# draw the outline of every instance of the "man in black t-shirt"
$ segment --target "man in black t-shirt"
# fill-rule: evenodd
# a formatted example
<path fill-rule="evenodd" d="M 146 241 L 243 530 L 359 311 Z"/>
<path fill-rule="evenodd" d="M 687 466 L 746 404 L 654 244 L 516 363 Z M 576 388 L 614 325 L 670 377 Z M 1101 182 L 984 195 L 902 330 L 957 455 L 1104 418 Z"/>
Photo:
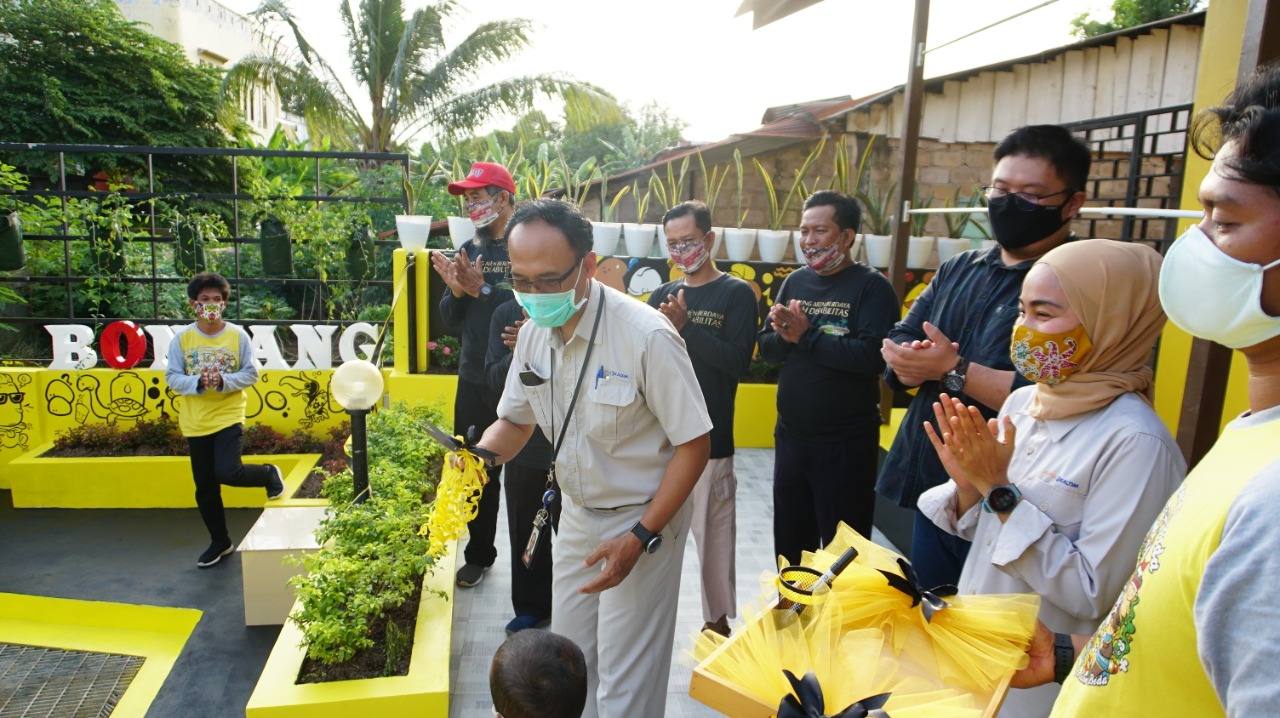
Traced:
<path fill-rule="evenodd" d="M 480 432 L 495 421 L 498 396 L 489 390 L 485 382 L 484 363 L 493 309 L 513 295 L 504 287 L 510 264 L 504 237 L 507 223 L 514 211 L 515 183 L 507 169 L 495 163 L 476 162 L 465 178 L 447 185 L 450 194 L 464 196 L 468 212 L 476 228 L 476 237 L 466 242 L 451 259 L 438 250 L 431 253 L 432 265 L 446 285 L 439 304 L 440 314 L 447 332 L 458 335 L 461 343 L 454 414 L 454 432 L 463 436 L 472 425 Z M 468 525 L 469 539 L 464 552 L 465 563 L 456 576 L 458 585 L 465 588 L 476 586 L 496 559 L 495 534 L 500 498 L 500 469 L 489 470 L 490 479 L 482 492 L 477 515 Z"/>
<path fill-rule="evenodd" d="M 899 314 L 899 302 L 888 280 L 877 271 L 851 261 L 850 251 L 860 220 L 860 208 L 852 197 L 833 191 L 818 191 L 805 201 L 800 230 L 805 266 L 786 277 L 760 336 L 761 354 L 766 360 L 783 364 L 778 381 L 774 479 L 774 552 L 797 564 L 802 551 L 815 549 L 831 540 L 839 522 L 845 522 L 868 538 L 871 534 L 875 500 L 874 489 L 878 457 L 880 377 L 885 365 L 880 346 Z"/>
<path fill-rule="evenodd" d="M 692 493 L 693 513 L 691 532 L 698 548 L 703 592 L 704 627 L 728 636 L 728 619 L 735 615 L 736 478 L 733 468 L 734 402 L 739 379 L 746 374 L 754 351 L 758 312 L 754 291 L 745 281 L 719 271 L 713 260 L 714 239 L 709 208 L 700 201 L 688 201 L 674 207 L 662 218 L 673 265 L 685 275 L 660 287 L 651 294 L 648 302 L 668 318 L 684 340 L 712 422 L 710 458 Z"/>

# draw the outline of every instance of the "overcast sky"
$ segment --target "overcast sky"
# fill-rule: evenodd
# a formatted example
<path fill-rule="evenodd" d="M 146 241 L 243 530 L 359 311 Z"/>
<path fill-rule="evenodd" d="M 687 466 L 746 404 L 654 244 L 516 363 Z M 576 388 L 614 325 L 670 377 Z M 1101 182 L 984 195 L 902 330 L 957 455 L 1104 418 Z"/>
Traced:
<path fill-rule="evenodd" d="M 752 31 L 749 16 L 733 17 L 741 0 L 488 0 L 464 3 L 445 29 L 450 46 L 481 22 L 504 17 L 529 17 L 537 28 L 530 48 L 484 79 L 539 73 L 560 73 L 601 86 L 634 108 L 655 100 L 687 123 L 686 138 L 710 142 L 757 126 L 765 107 L 840 95 L 864 96 L 904 82 L 913 5 L 909 0 L 826 0 L 762 29 Z M 1109 18 L 1110 0 L 1059 0 L 1031 13 L 927 56 L 926 75 L 935 76 L 1072 43 L 1070 20 L 1083 12 Z M 932 47 L 1038 4 L 1044 0 L 933 0 L 928 45 Z M 336 9 L 339 0 L 292 0 L 291 6 L 309 40 L 345 76 L 356 96 L 346 60 L 347 48 Z M 236 11 L 251 12 L 259 0 L 221 0 Z M 420 0 L 405 0 L 410 9 L 429 4 Z"/>

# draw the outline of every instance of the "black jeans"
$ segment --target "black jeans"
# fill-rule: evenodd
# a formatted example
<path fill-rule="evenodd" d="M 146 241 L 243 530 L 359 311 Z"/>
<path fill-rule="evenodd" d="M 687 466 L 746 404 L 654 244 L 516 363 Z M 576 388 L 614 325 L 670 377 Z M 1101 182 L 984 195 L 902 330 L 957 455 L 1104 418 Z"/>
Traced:
<path fill-rule="evenodd" d="M 213 542 L 229 542 L 221 493 L 221 485 L 245 487 L 267 487 L 272 476 L 272 468 L 267 465 L 244 465 L 241 460 L 243 428 L 238 422 L 210 435 L 187 438 L 193 477 L 196 489 L 195 498 L 199 511 Z"/>
<path fill-rule="evenodd" d="M 495 561 L 497 554 L 495 543 L 501 488 L 500 467 L 488 470 L 489 480 L 482 492 L 478 507 L 478 514 L 468 523 L 469 539 L 464 552 L 465 563 L 489 568 Z M 465 436 L 467 429 L 473 425 L 480 434 L 497 420 L 496 411 L 497 400 L 485 385 L 459 379 L 455 399 L 454 424 L 456 434 Z"/>
<path fill-rule="evenodd" d="M 852 436 L 840 441 L 814 441 L 789 434 L 781 426 L 775 431 L 774 502 L 774 528 L 775 554 L 783 555 L 793 564 L 799 564 L 801 551 L 816 549 L 832 540 L 839 522 L 845 522 L 865 537 L 871 536 L 875 504 L 875 485 L 879 447 L 877 432 Z"/>
<path fill-rule="evenodd" d="M 913 567 L 922 586 L 929 587 L 959 583 L 959 579 L 971 545 L 970 543 L 939 528 L 925 515 L 917 511 L 914 518 L 910 556 Z"/>
<path fill-rule="evenodd" d="M 526 568 L 522 559 L 525 548 L 532 530 L 532 522 L 537 512 L 542 506 L 542 497 L 545 491 L 547 468 L 507 464 L 505 468 L 504 491 L 507 503 L 507 519 L 510 538 L 512 577 L 512 605 L 516 615 L 531 615 L 541 619 L 551 618 L 552 560 L 551 546 L 553 538 L 551 525 L 545 526 L 531 568 Z M 552 512 L 552 523 L 558 524 L 560 502 L 556 502 Z"/>

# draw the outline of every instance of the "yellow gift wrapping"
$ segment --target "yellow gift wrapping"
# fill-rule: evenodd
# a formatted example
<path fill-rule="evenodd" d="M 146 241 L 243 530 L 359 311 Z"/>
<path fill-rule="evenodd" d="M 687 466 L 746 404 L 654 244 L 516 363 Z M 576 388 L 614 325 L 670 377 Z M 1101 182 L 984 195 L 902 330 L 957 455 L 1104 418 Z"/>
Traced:
<path fill-rule="evenodd" d="M 825 549 L 802 556 L 802 571 L 785 571 L 780 575 L 791 582 L 826 571 L 850 548 L 857 551 L 856 559 L 837 574 L 828 589 L 819 588 L 798 615 L 782 609 L 790 600 L 778 602 L 779 576 L 766 576 L 766 609 L 740 612 L 749 619 L 728 639 L 706 630 L 696 638 L 693 654 L 698 662 L 691 691 L 694 697 L 732 715 L 774 716 L 782 698 L 794 692 L 784 670 L 799 676 L 812 672 L 820 685 L 826 709 L 834 714 L 845 706 L 886 692 L 890 694 L 884 710 L 895 718 L 964 718 L 994 715 L 1012 672 L 1026 664 L 1025 650 L 1035 627 L 1040 598 L 1032 595 L 952 596 L 949 587 L 919 587 L 908 563 L 895 553 L 867 540 L 843 524 Z M 784 585 L 781 596 L 795 597 Z"/>
<path fill-rule="evenodd" d="M 467 450 L 463 449 L 445 455 L 434 501 L 426 523 L 420 529 L 421 534 L 429 536 L 429 553 L 437 558 L 443 555 L 451 542 L 461 537 L 471 519 L 477 515 L 481 492 L 488 479 L 484 463 L 479 457 Z"/>

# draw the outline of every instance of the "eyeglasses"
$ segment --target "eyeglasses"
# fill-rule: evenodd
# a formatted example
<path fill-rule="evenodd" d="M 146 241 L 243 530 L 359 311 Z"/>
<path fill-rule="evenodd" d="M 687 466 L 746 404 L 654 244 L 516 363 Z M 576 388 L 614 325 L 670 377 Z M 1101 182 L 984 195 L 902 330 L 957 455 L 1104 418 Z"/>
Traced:
<path fill-rule="evenodd" d="M 0 393 L 0 405 L 10 402 L 17 404 L 21 404 L 25 397 L 25 392 L 13 392 L 11 393 Z"/>
<path fill-rule="evenodd" d="M 549 293 L 560 291 L 563 282 L 580 269 L 581 258 L 577 263 L 560 276 L 551 278 L 528 279 L 517 277 L 509 273 L 505 275 L 505 282 L 515 291 L 525 293 Z"/>
<path fill-rule="evenodd" d="M 993 186 L 982 187 L 983 196 L 987 201 L 1005 197 L 1011 195 L 1021 200 L 1028 205 L 1040 205 L 1041 201 L 1058 195 L 1070 194 L 1075 191 L 1069 188 L 1056 192 L 1043 195 L 1039 195 L 1027 192 L 1008 192 L 1007 190 Z M 1019 208 L 1030 210 L 1035 208 L 1024 205 L 1018 205 Z"/>

